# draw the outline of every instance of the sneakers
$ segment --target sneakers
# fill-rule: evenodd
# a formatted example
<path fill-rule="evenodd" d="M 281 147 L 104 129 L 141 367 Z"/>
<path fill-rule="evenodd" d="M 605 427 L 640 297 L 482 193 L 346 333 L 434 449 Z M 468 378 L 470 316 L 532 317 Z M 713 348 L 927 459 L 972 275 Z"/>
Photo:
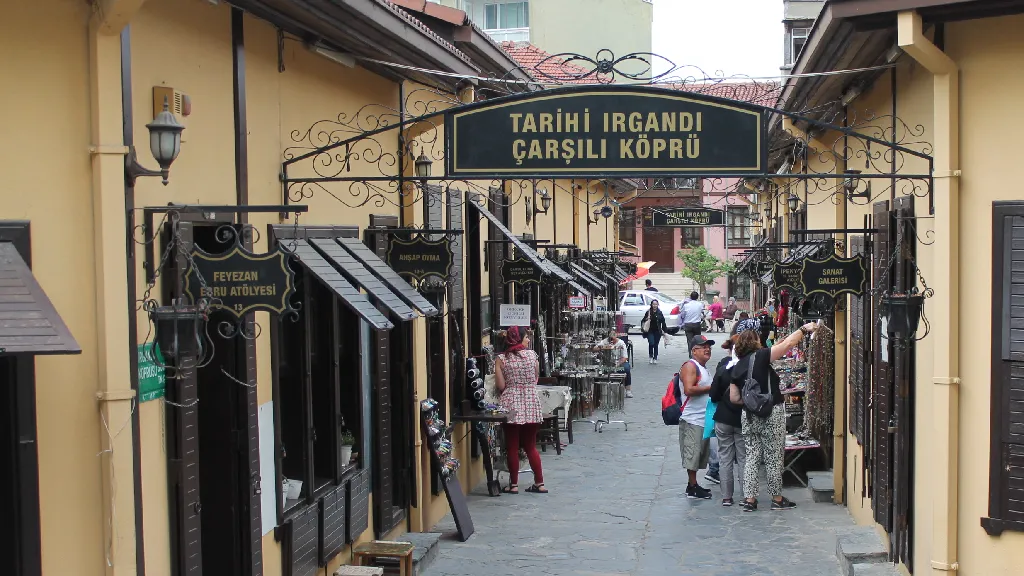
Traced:
<path fill-rule="evenodd" d="M 726 498 L 722 500 L 722 506 L 725 507 L 730 507 L 734 505 L 734 500 L 731 498 Z"/>
<path fill-rule="evenodd" d="M 625 397 L 628 398 L 633 398 L 633 395 L 631 391 L 626 391 L 625 393 Z"/>
<path fill-rule="evenodd" d="M 742 508 L 743 512 L 755 512 L 757 509 L 757 504 L 756 500 L 752 502 L 744 500 L 742 504 Z"/>
<path fill-rule="evenodd" d="M 649 364 L 653 365 L 655 362 L 656 361 L 652 358 L 649 358 Z"/>
<path fill-rule="evenodd" d="M 652 363 L 656 365 L 658 364 L 658 359 L 656 358 L 654 358 Z"/>
<path fill-rule="evenodd" d="M 710 490 L 704 488 L 697 484 L 693 485 L 688 485 L 686 489 L 686 496 L 690 499 L 712 499 L 712 494 Z"/>
<path fill-rule="evenodd" d="M 704 477 L 706 481 L 708 481 L 717 485 L 719 485 L 722 483 L 718 474 L 712 475 L 711 473 L 707 473 Z"/>
<path fill-rule="evenodd" d="M 771 511 L 778 511 L 789 510 L 795 508 L 796 504 L 784 497 L 779 501 L 772 500 L 771 507 Z"/>

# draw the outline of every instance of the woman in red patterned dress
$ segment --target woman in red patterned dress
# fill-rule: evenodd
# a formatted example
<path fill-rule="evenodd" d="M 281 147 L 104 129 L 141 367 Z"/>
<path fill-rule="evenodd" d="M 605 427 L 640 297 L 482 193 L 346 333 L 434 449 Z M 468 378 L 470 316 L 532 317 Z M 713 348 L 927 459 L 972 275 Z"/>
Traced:
<path fill-rule="evenodd" d="M 520 446 L 526 452 L 534 477 L 534 484 L 525 490 L 532 493 L 548 493 L 544 486 L 540 455 L 536 447 L 538 431 L 543 420 L 542 410 L 536 387 L 539 375 L 539 360 L 535 351 L 528 349 L 523 337 L 524 328 L 513 326 L 506 331 L 506 351 L 498 357 L 496 364 L 496 387 L 500 395 L 499 406 L 513 413 L 503 428 L 506 442 L 507 461 L 511 485 L 501 491 L 514 494 L 518 493 L 519 455 Z"/>

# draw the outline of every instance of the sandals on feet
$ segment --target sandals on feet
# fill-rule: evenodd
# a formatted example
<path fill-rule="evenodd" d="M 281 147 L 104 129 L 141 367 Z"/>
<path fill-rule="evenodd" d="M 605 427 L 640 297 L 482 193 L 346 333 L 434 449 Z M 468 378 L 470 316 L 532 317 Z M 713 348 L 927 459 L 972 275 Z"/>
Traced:
<path fill-rule="evenodd" d="M 545 487 L 544 489 L 544 484 L 535 484 L 526 489 L 526 492 L 542 494 L 546 494 L 549 492 Z"/>
<path fill-rule="evenodd" d="M 510 484 L 510 485 L 501 489 L 501 493 L 512 494 L 517 494 L 519 493 L 518 489 L 518 485 L 514 484 Z"/>

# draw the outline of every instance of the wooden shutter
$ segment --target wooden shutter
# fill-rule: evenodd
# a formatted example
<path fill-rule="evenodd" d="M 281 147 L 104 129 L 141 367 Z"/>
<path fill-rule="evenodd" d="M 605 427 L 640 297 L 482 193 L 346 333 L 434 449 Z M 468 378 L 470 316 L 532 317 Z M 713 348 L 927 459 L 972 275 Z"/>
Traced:
<path fill-rule="evenodd" d="M 197 373 L 195 369 L 185 369 L 180 372 L 177 379 L 168 379 L 165 397 L 166 420 L 169 428 L 167 435 L 168 469 L 171 505 L 170 516 L 171 523 L 170 532 L 172 544 L 172 574 L 179 576 L 202 576 L 202 558 L 200 502 Z M 193 225 L 188 222 L 179 222 L 177 234 L 179 241 L 183 243 L 185 251 L 191 251 L 193 246 Z M 180 276 L 186 272 L 188 265 L 180 251 L 176 250 L 175 273 Z M 170 275 L 171 281 L 176 281 L 174 275 Z"/>
<path fill-rule="evenodd" d="M 864 431 L 864 418 L 867 403 L 866 392 L 868 360 L 866 355 L 864 317 L 865 317 L 864 302 L 868 300 L 870 296 L 851 296 L 850 307 L 850 362 L 851 414 L 849 420 L 850 433 L 856 438 L 859 444 L 863 445 Z M 865 241 L 863 236 L 852 236 L 850 239 L 851 255 L 864 255 Z"/>
<path fill-rule="evenodd" d="M 506 288 L 502 281 L 500 273 L 500 264 L 506 254 L 506 245 L 500 242 L 506 240 L 499 228 L 492 223 L 488 225 L 488 240 L 493 241 L 487 245 L 486 254 L 488 261 L 492 314 L 492 329 L 496 325 L 499 315 L 500 305 L 506 302 Z M 504 195 L 500 189 L 490 189 L 490 210 L 500 221 L 504 222 Z"/>
<path fill-rule="evenodd" d="M 319 566 L 326 566 L 341 550 L 346 543 L 347 529 L 347 508 L 346 503 L 348 492 L 348 483 L 342 483 L 325 495 L 320 502 L 320 545 Z"/>
<path fill-rule="evenodd" d="M 319 521 L 320 510 L 318 506 L 310 506 L 304 508 L 289 520 L 286 544 L 284 567 L 291 572 L 285 576 L 316 576 L 318 567 Z"/>
<path fill-rule="evenodd" d="M 245 544 L 244 557 L 249 561 L 248 572 L 253 576 L 263 576 L 262 553 L 261 485 L 260 466 L 258 406 L 257 390 L 255 385 L 257 381 L 256 362 L 256 340 L 245 339 L 244 349 L 246 382 L 252 387 L 235 386 L 242 397 L 242 406 L 245 411 L 244 420 L 246 428 L 239 436 L 242 444 L 239 448 L 243 456 L 243 473 L 248 480 L 247 492 L 241 495 L 242 509 L 241 521 L 249 537 Z M 254 314 L 250 314 L 246 322 L 254 322 Z"/>
<path fill-rule="evenodd" d="M 369 512 L 370 478 L 369 470 L 363 470 L 355 475 L 348 483 L 346 506 L 347 515 L 346 530 L 346 543 L 352 543 L 368 528 Z"/>
<path fill-rule="evenodd" d="M 982 519 L 982 525 L 990 535 L 999 535 L 1005 530 L 1024 531 L 1024 203 L 995 203 L 993 227 L 993 309 L 1003 311 L 993 315 L 990 446 L 989 517 Z"/>
<path fill-rule="evenodd" d="M 464 255 L 463 251 L 464 241 L 463 235 L 451 235 L 451 245 L 453 256 L 452 278 L 448 291 L 448 336 L 450 344 L 449 361 L 449 374 L 451 403 L 453 407 L 449 414 L 456 414 L 459 403 L 465 396 L 465 353 L 466 339 L 464 334 L 465 300 L 463 277 Z M 460 194 L 450 193 L 448 199 L 447 226 L 449 230 L 462 230 L 464 226 L 463 198 Z"/>
<path fill-rule="evenodd" d="M 892 403 L 892 350 L 891 341 L 882 337 L 880 324 L 878 329 L 872 330 L 874 357 L 873 367 L 874 383 L 871 400 L 872 408 L 872 452 L 873 456 L 872 493 L 872 503 L 875 521 L 882 525 L 887 532 L 891 531 L 891 463 L 892 455 L 889 429 Z M 892 275 L 889 269 L 892 241 L 888 202 L 878 202 L 873 205 L 873 219 L 876 229 L 873 259 L 873 286 L 879 291 L 889 290 L 892 283 Z M 874 295 L 874 310 L 878 312 L 878 296 Z"/>
<path fill-rule="evenodd" d="M 912 469 L 914 457 L 913 442 L 914 353 L 916 346 L 912 338 L 907 342 L 893 347 L 892 435 L 892 506 L 894 512 L 890 551 L 890 559 L 902 561 L 912 572 L 911 550 L 912 494 L 913 486 Z M 893 213 L 895 220 L 895 243 L 893 249 L 896 255 L 894 275 L 895 289 L 901 292 L 907 292 L 916 285 L 915 265 L 916 239 L 914 215 L 914 196 L 904 196 L 896 200 Z"/>

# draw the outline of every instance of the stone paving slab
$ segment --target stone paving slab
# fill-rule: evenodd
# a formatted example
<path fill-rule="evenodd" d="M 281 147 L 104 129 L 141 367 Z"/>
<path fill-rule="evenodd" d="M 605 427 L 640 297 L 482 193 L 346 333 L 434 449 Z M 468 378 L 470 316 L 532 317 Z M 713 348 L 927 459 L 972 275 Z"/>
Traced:
<path fill-rule="evenodd" d="M 836 530 L 854 526 L 844 507 L 812 502 L 808 491 L 797 485 L 783 492 L 799 506 L 793 511 L 744 513 L 737 507 L 721 507 L 721 488 L 712 485 L 713 500 L 689 500 L 685 496 L 686 475 L 680 464 L 676 428 L 663 425 L 660 415 L 660 399 L 672 374 L 686 358 L 682 337 L 673 337 L 658 366 L 646 363 L 646 342 L 635 336 L 634 399 L 627 399 L 628 432 L 620 425 L 608 425 L 603 433 L 594 433 L 592 425 L 578 422 L 573 443 L 559 457 L 550 451 L 542 456 L 546 484 L 552 493 L 487 496 L 484 484 L 474 489 L 469 496 L 469 506 L 477 532 L 464 544 L 454 539 L 455 526 L 449 515 L 431 530 L 444 533 L 436 561 L 424 572 L 424 576 L 515 576 L 550 575 L 608 576 L 667 575 L 735 576 L 759 575 L 800 576 L 839 576 L 840 569 L 836 556 Z M 723 352 L 718 347 L 709 366 L 716 365 Z M 521 478 L 521 490 L 533 480 L 528 474 Z M 769 499 L 764 493 L 759 500 L 765 504 Z"/>

